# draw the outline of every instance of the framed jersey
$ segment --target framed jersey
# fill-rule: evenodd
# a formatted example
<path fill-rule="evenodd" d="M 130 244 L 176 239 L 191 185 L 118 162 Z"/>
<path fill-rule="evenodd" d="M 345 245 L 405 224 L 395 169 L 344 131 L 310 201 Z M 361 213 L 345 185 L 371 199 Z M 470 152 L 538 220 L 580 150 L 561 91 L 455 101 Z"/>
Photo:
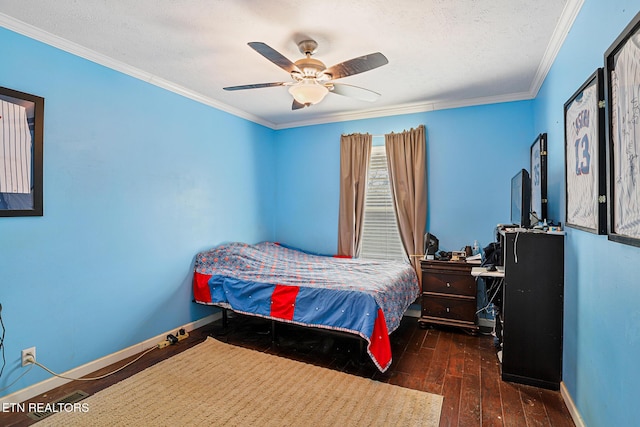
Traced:
<path fill-rule="evenodd" d="M 608 236 L 610 240 L 640 247 L 640 14 L 639 12 L 605 53 L 606 99 L 608 124 L 607 129 L 607 143 L 609 166 L 608 198 L 609 202 L 608 219 Z"/>
<path fill-rule="evenodd" d="M 0 217 L 19 216 L 43 216 L 43 145 L 44 99 L 37 96 L 2 87 L 0 87 Z"/>
<path fill-rule="evenodd" d="M 599 67 L 579 88 L 564 105 L 565 149 L 565 222 L 567 226 L 598 234 L 607 234 L 606 197 L 606 155 L 604 122 L 605 116 L 603 69 Z"/>

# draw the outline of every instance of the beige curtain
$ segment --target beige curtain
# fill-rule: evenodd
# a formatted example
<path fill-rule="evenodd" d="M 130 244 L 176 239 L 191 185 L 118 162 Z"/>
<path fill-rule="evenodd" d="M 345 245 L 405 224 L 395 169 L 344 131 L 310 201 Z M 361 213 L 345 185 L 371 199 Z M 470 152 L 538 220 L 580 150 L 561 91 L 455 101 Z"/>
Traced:
<path fill-rule="evenodd" d="M 387 156 L 392 195 L 395 205 L 395 210 L 402 242 L 405 250 L 412 264 L 418 273 L 420 272 L 420 259 L 423 255 L 423 237 L 425 230 L 427 209 L 426 176 L 426 150 L 425 127 L 421 125 L 417 128 L 397 134 L 393 133 L 385 135 L 385 145 Z"/>
<path fill-rule="evenodd" d="M 338 255 L 358 257 L 360 249 L 363 219 L 365 194 L 367 186 L 369 161 L 371 153 L 372 141 L 372 136 L 368 134 L 341 135 L 340 170 L 340 190 L 338 232 Z"/>

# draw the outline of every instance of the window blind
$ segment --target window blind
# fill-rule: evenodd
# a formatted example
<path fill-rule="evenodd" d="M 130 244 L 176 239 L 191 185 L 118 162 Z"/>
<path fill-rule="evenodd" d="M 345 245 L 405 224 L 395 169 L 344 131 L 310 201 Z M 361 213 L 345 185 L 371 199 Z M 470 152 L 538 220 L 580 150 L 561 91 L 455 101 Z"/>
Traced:
<path fill-rule="evenodd" d="M 369 168 L 367 189 L 365 197 L 365 203 L 360 258 L 383 260 L 407 260 L 401 241 L 394 210 L 388 173 L 386 151 L 384 146 L 373 146 L 372 150 Z"/>

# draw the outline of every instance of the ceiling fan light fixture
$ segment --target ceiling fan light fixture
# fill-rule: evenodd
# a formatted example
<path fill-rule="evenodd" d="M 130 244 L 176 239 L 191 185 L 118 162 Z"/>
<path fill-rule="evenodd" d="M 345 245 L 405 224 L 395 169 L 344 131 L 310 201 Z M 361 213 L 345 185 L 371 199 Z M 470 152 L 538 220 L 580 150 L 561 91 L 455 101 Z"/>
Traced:
<path fill-rule="evenodd" d="M 327 87 L 319 83 L 312 79 L 305 79 L 287 89 L 295 100 L 300 103 L 305 105 L 314 104 L 321 102 L 329 91 Z"/>
<path fill-rule="evenodd" d="M 378 52 L 350 59 L 327 68 L 323 62 L 311 57 L 316 52 L 317 44 L 314 40 L 304 40 L 298 43 L 299 49 L 305 56 L 294 63 L 271 47 L 262 42 L 249 42 L 249 46 L 272 63 L 289 73 L 292 81 L 286 82 L 261 83 L 226 87 L 222 89 L 230 91 L 280 86 L 286 86 L 294 99 L 291 110 L 297 110 L 321 102 L 330 91 L 340 95 L 373 102 L 381 95 L 370 90 L 346 84 L 333 83 L 338 79 L 372 70 L 388 63 L 387 57 Z"/>

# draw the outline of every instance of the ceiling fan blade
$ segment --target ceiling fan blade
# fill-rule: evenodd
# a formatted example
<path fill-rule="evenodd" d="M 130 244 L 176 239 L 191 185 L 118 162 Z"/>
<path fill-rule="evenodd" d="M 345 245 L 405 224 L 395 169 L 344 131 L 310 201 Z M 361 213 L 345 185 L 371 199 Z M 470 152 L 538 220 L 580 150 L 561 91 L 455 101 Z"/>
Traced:
<path fill-rule="evenodd" d="M 330 91 L 336 94 L 353 98 L 360 100 L 371 102 L 375 101 L 381 96 L 379 93 L 363 88 L 351 85 L 344 84 L 340 83 L 332 83 L 334 89 Z"/>
<path fill-rule="evenodd" d="M 275 64 L 289 73 L 295 72 L 300 72 L 299 68 L 291 61 L 287 58 L 266 44 L 261 42 L 250 42 L 247 44 L 267 59 Z"/>
<path fill-rule="evenodd" d="M 301 109 L 308 106 L 310 104 L 304 104 L 299 102 L 294 99 L 292 105 L 292 110 L 296 110 Z"/>
<path fill-rule="evenodd" d="M 248 89 L 252 89 L 270 87 L 282 86 L 286 84 L 287 83 L 281 82 L 276 82 L 272 83 L 265 83 L 253 84 L 234 86 L 229 87 L 225 87 L 222 89 L 229 91 L 241 90 Z"/>
<path fill-rule="evenodd" d="M 357 74 L 371 70 L 386 64 L 388 63 L 388 59 L 382 54 L 378 52 L 356 58 L 331 66 L 323 72 L 326 74 L 330 74 L 332 79 L 337 79 Z"/>

